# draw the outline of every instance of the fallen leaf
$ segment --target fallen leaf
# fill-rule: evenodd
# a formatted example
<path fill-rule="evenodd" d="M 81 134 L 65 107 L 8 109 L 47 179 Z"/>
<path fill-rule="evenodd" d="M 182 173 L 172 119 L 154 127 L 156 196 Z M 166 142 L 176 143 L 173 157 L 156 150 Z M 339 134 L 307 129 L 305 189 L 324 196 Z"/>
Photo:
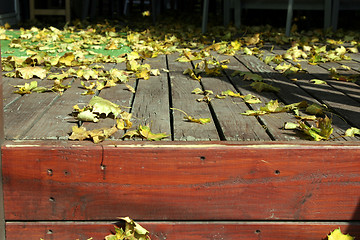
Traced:
<path fill-rule="evenodd" d="M 194 118 L 190 116 L 184 111 L 180 109 L 175 108 L 171 108 L 172 110 L 176 110 L 181 112 L 185 115 L 184 118 L 186 120 L 190 122 L 192 122 L 202 124 L 210 123 L 211 121 L 211 119 L 209 118 Z"/>
<path fill-rule="evenodd" d="M 309 81 L 315 84 L 322 85 L 320 84 L 327 85 L 327 82 L 323 80 L 317 79 L 312 79 Z"/>
<path fill-rule="evenodd" d="M 345 136 L 350 137 L 354 137 L 356 135 L 360 135 L 360 129 L 358 128 L 352 127 L 348 129 L 347 129 L 345 133 Z"/>
<path fill-rule="evenodd" d="M 76 117 L 77 120 L 85 122 L 99 122 L 99 118 L 98 114 L 93 113 L 91 110 L 87 110 L 80 112 Z"/>
<path fill-rule="evenodd" d="M 348 234 L 346 234 L 346 235 L 341 232 L 340 228 L 338 228 L 331 232 L 328 236 L 328 240 L 353 240 L 356 238 L 354 237 L 353 237 Z"/>
<path fill-rule="evenodd" d="M 300 124 L 299 123 L 287 122 L 284 124 L 284 129 L 287 130 L 292 130 L 296 129 L 300 127 Z"/>
<path fill-rule="evenodd" d="M 58 65 L 63 65 L 69 67 L 73 65 L 73 61 L 75 60 L 75 56 L 74 53 L 70 52 L 66 53 L 62 56 L 59 58 L 57 66 Z"/>
<path fill-rule="evenodd" d="M 92 139 L 94 143 L 99 143 L 103 141 L 108 138 L 116 132 L 119 130 L 114 126 L 110 128 L 105 128 L 97 129 L 89 131 L 88 132 L 88 133 Z"/>
<path fill-rule="evenodd" d="M 272 86 L 272 85 L 262 82 L 254 82 L 249 85 L 258 92 L 264 92 L 262 91 L 273 92 L 279 92 L 280 90 L 280 88 Z"/>
<path fill-rule="evenodd" d="M 115 104 L 110 101 L 97 96 L 94 96 L 90 101 L 88 105 L 94 109 L 92 111 L 95 113 L 101 114 L 105 114 L 107 116 L 111 113 L 113 114 L 115 118 L 121 113 L 121 109 L 120 109 L 119 105 Z"/>
<path fill-rule="evenodd" d="M 246 110 L 246 112 L 240 114 L 243 114 L 241 115 L 252 116 L 256 116 L 268 114 L 268 112 L 267 111 L 255 110 Z"/>
<path fill-rule="evenodd" d="M 333 127 L 331 125 L 331 119 L 330 119 L 326 116 L 323 118 L 317 118 L 316 123 L 316 127 L 314 126 L 308 126 L 305 122 L 301 121 L 300 122 L 300 129 L 306 134 L 310 136 L 313 140 L 318 141 L 324 140 L 328 140 L 333 131 Z"/>
<path fill-rule="evenodd" d="M 70 137 L 68 138 L 71 140 L 79 140 L 81 141 L 86 139 L 89 138 L 90 135 L 89 134 L 87 130 L 86 132 L 86 128 L 81 126 L 82 127 L 74 126 L 72 128 L 72 133 Z"/>
<path fill-rule="evenodd" d="M 156 134 L 152 133 L 149 126 L 145 126 L 141 125 L 139 127 L 139 132 L 142 137 L 148 140 L 153 141 L 158 141 L 169 136 L 165 133 L 158 133 Z"/>
<path fill-rule="evenodd" d="M 47 74 L 47 70 L 41 67 L 36 66 L 34 67 L 29 67 L 17 68 L 16 71 L 16 75 L 24 79 L 30 79 L 34 77 L 35 76 L 41 79 L 43 79 L 45 78 Z"/>

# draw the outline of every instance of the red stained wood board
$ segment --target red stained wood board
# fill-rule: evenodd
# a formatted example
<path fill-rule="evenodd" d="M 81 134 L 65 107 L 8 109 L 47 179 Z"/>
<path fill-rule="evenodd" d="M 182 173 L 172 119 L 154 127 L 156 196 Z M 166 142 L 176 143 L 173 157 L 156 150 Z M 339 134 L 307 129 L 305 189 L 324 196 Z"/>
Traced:
<path fill-rule="evenodd" d="M 5 144 L 3 148 L 3 171 L 5 214 L 6 220 L 108 220 L 127 215 L 142 220 L 272 220 L 360 220 L 360 213 L 356 210 L 359 202 L 360 182 L 360 147 L 355 145 L 332 144 L 328 145 L 302 144 L 225 144 L 221 142 L 197 144 L 193 143 L 185 144 L 147 144 L 138 142 L 134 144 L 82 146 L 65 143 L 61 145 L 32 144 L 28 145 Z"/>
<path fill-rule="evenodd" d="M 327 235 L 336 228 L 340 228 L 342 232 L 351 234 L 351 236 L 360 236 L 360 232 L 359 225 L 353 223 L 339 222 L 250 222 L 152 222 L 144 222 L 140 221 L 139 223 L 149 231 L 152 240 L 165 240 L 165 239 L 178 240 L 236 239 L 242 240 L 255 239 L 272 240 L 285 239 L 300 239 L 304 240 L 325 239 Z M 112 222 L 61 222 L 59 223 L 47 222 L 25 223 L 19 222 L 12 222 L 6 224 L 7 235 L 8 239 L 18 239 L 37 240 L 41 238 L 45 240 L 56 239 L 71 239 L 88 240 L 91 236 L 93 240 L 101 240 L 115 230 Z"/>

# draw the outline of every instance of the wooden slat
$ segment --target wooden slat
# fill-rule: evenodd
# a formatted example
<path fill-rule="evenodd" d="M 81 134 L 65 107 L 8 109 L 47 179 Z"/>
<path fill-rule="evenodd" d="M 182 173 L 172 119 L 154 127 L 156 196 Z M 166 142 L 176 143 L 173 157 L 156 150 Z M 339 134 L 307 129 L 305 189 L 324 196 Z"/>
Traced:
<path fill-rule="evenodd" d="M 306 240 L 321 239 L 325 239 L 328 234 L 335 229 L 340 228 L 343 233 L 352 235 L 356 239 L 360 237 L 360 227 L 359 223 L 336 222 L 144 222 L 140 221 L 139 223 L 149 231 L 152 240 L 163 240 L 167 239 L 172 240 L 197 240 L 220 239 L 228 240 L 237 239 L 241 240 L 256 239 L 272 240 L 285 239 L 301 239 Z M 7 239 L 17 239 L 38 240 L 41 238 L 45 240 L 50 239 L 72 239 L 87 240 L 91 237 L 95 240 L 101 240 L 115 230 L 111 222 L 106 222 L 54 222 L 9 222 L 6 226 Z"/>
<path fill-rule="evenodd" d="M 325 80 L 329 80 L 328 72 L 324 69 L 320 67 L 311 65 L 304 62 L 300 62 L 303 68 L 317 75 L 310 75 L 306 73 L 299 73 L 294 76 L 290 76 L 290 78 L 296 78 L 296 81 L 292 81 L 287 78 L 279 73 L 274 73 L 273 81 L 277 82 L 281 86 L 286 86 L 285 91 L 281 91 L 277 94 L 288 103 L 298 102 L 305 100 L 310 104 L 314 103 L 319 105 L 323 105 L 323 100 L 320 95 L 318 95 L 314 92 L 309 92 L 305 90 L 308 90 L 302 86 L 307 85 L 316 87 L 321 88 L 321 86 L 310 83 L 309 80 L 317 77 Z M 332 118 L 332 125 L 334 128 L 333 136 L 336 138 L 333 140 L 354 140 L 354 138 L 348 139 L 342 137 L 347 129 L 353 127 L 345 121 L 343 117 L 333 113 Z M 283 54 L 285 50 L 272 50 L 277 54 Z M 273 55 L 265 50 L 264 56 Z M 276 66 L 276 64 L 271 64 L 272 68 Z M 297 64 L 294 62 L 288 61 L 293 64 Z M 305 116 L 307 113 L 304 113 Z"/>
<path fill-rule="evenodd" d="M 316 220 L 360 220 L 360 213 L 357 209 L 359 200 L 360 162 L 360 147 L 356 145 L 332 144 L 273 144 L 269 143 L 236 145 L 217 142 L 213 144 L 174 144 L 170 142 L 156 144 L 146 143 L 136 144 L 79 146 L 67 144 L 59 145 L 24 145 L 9 143 L 3 147 L 3 168 L 5 215 L 6 220 L 106 220 L 128 215 L 140 220 Z"/>
<path fill-rule="evenodd" d="M 7 108 L 4 109 L 5 119 L 5 139 L 17 139 L 29 130 L 44 113 L 49 109 L 59 96 L 58 94 L 51 92 L 47 93 L 35 93 L 22 96 L 21 98 L 12 104 Z"/>
<path fill-rule="evenodd" d="M 13 93 L 16 89 L 14 86 L 19 85 L 24 85 L 24 81 L 25 80 L 16 78 L 14 79 L 3 76 L 2 78 L 3 84 L 3 102 L 4 108 L 21 97 L 21 95 Z"/>
<path fill-rule="evenodd" d="M 72 126 L 77 125 L 77 120 L 71 115 L 73 110 L 73 105 L 78 105 L 81 107 L 85 106 L 91 98 L 93 96 L 87 95 L 80 95 L 84 90 L 79 88 L 81 87 L 80 80 L 74 80 L 70 88 L 65 91 L 64 94 L 59 96 L 56 101 L 51 107 L 34 125 L 31 129 L 23 134 L 20 138 L 23 139 L 34 139 L 38 140 L 43 139 L 59 139 L 66 140 L 71 132 Z"/>
<path fill-rule="evenodd" d="M 212 99 L 210 103 L 213 108 L 222 131 L 226 140 L 233 141 L 248 141 L 261 140 L 259 141 L 271 140 L 269 136 L 266 132 L 263 126 L 257 121 L 256 117 L 252 116 L 251 117 L 242 115 L 240 114 L 249 109 L 245 102 L 241 99 L 237 98 L 226 97 L 225 99 Z M 230 90 L 236 93 L 236 90 L 225 76 L 215 77 L 210 77 L 204 76 L 201 81 L 205 89 L 211 90 L 216 94 L 220 95 L 222 91 Z"/>
<path fill-rule="evenodd" d="M 335 80 L 331 79 L 333 80 L 327 80 L 327 83 L 345 94 L 358 102 L 360 107 L 360 87 L 358 84 L 351 82 L 341 81 Z M 320 66 L 327 70 L 331 68 L 335 68 L 339 74 L 347 76 L 356 75 L 360 74 L 359 73 L 353 70 L 342 70 L 341 64 L 342 65 L 350 65 L 349 62 L 343 62 L 342 64 L 335 62 L 329 62 L 325 63 L 321 63 Z M 356 64 L 359 65 L 359 63 Z"/>
<path fill-rule="evenodd" d="M 250 72 L 249 70 L 257 74 L 262 75 L 267 82 L 268 83 L 272 84 L 273 79 L 269 75 L 273 70 L 269 68 L 261 62 L 254 57 L 248 56 L 237 56 L 237 57 L 241 63 L 236 61 L 230 62 L 229 67 L 228 73 L 232 80 L 235 86 L 239 89 L 241 93 L 245 95 L 250 94 L 257 96 L 262 102 L 262 104 L 250 104 L 254 110 L 259 110 L 261 105 L 262 107 L 271 100 L 279 99 L 277 95 L 271 92 L 263 92 L 259 93 L 250 87 L 251 81 L 244 81 L 238 77 L 231 77 L 231 70 L 236 71 Z M 295 122 L 296 120 L 292 114 L 288 113 L 278 113 L 267 115 L 259 116 L 259 118 L 266 128 L 274 140 L 290 141 L 291 140 L 301 140 L 299 133 L 289 132 L 288 130 L 284 130 L 283 127 L 285 122 Z M 283 91 L 289 92 L 285 90 L 279 90 Z"/>
<path fill-rule="evenodd" d="M 193 118 L 212 118 L 211 113 L 206 103 L 199 103 L 195 100 L 199 97 L 191 93 L 196 88 L 202 88 L 199 82 L 190 78 L 188 75 L 184 75 L 183 72 L 190 67 L 183 63 L 180 63 L 176 61 L 177 56 L 173 54 L 168 56 L 168 63 L 170 71 L 172 101 L 173 107 L 184 111 Z M 220 139 L 213 120 L 210 123 L 202 125 L 196 123 L 192 123 L 184 121 L 184 114 L 178 111 L 174 110 L 173 115 L 174 140 L 189 141 L 219 140 Z"/>
<path fill-rule="evenodd" d="M 316 85 L 309 82 L 312 78 L 314 76 L 322 80 L 331 81 L 329 74 L 327 70 L 318 66 L 309 64 L 304 62 L 299 62 L 303 67 L 303 68 L 307 70 L 309 74 L 297 74 L 297 76 L 301 78 L 296 81 L 297 85 L 304 89 L 304 90 L 324 103 L 328 106 L 353 126 L 360 127 L 360 121 L 359 102 L 347 96 L 343 93 L 332 87 L 328 85 Z M 354 87 L 358 88 L 358 86 L 354 86 Z"/>
<path fill-rule="evenodd" d="M 136 125 L 141 124 L 150 126 L 152 132 L 157 133 L 164 133 L 171 134 L 170 115 L 169 90 L 167 73 L 162 71 L 160 76 L 151 76 L 149 80 L 139 80 L 132 110 L 134 117 L 134 122 Z M 166 55 L 161 55 L 155 59 L 149 59 L 143 62 L 144 64 L 149 63 L 152 69 L 157 69 L 161 72 L 161 69 L 167 69 L 166 62 Z M 164 139 L 165 140 L 171 140 L 171 136 Z"/>

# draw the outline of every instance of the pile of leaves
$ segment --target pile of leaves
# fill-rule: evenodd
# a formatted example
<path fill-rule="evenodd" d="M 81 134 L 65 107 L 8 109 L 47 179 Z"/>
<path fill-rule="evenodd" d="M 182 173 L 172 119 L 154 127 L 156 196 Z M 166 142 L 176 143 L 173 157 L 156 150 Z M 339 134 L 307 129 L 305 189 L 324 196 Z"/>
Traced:
<path fill-rule="evenodd" d="M 131 218 L 127 217 L 118 218 L 126 223 L 124 229 L 119 227 L 115 226 L 115 234 L 111 234 L 105 237 L 105 240 L 150 240 L 149 232 L 139 224 L 132 220 Z"/>
<path fill-rule="evenodd" d="M 73 126 L 71 136 L 68 138 L 71 140 L 80 140 L 91 139 L 94 143 L 98 143 L 103 141 L 108 138 L 112 135 L 119 130 L 126 130 L 130 129 L 134 125 L 131 121 L 132 115 L 131 113 L 121 110 L 120 106 L 110 101 L 97 96 L 94 96 L 90 101 L 84 108 L 80 108 L 75 104 L 73 113 L 75 117 L 80 123 L 77 125 L 81 125 L 80 122 L 92 122 L 96 123 L 100 121 L 101 118 L 105 118 L 109 117 L 115 120 L 114 125 L 110 128 L 103 128 L 92 130 L 88 130 L 83 126 Z M 145 126 L 139 125 L 137 129 L 129 131 L 124 134 L 123 138 L 130 137 L 128 138 L 136 137 L 140 137 L 148 140 L 157 141 L 169 136 L 165 133 L 160 133 L 156 134 L 152 133 L 149 126 Z"/>

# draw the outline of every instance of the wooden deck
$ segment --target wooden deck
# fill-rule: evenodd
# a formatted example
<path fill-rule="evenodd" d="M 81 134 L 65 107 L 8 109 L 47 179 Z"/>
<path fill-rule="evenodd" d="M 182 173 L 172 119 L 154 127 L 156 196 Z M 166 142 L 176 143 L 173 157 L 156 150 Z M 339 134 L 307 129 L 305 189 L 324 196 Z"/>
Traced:
<path fill-rule="evenodd" d="M 96 145 L 90 141 L 68 141 L 71 129 L 77 122 L 71 114 L 74 104 L 86 105 L 93 96 L 83 95 L 79 79 L 68 79 L 72 86 L 61 95 L 54 93 L 34 93 L 22 96 L 13 93 L 13 86 L 26 80 L 3 78 L 6 140 L 2 148 L 4 201 L 7 239 L 101 239 L 110 232 L 117 217 L 130 216 L 150 231 L 152 239 L 321 239 L 337 227 L 353 236 L 360 237 L 360 137 L 344 137 L 345 131 L 351 127 L 360 128 L 360 82 L 337 81 L 330 78 L 328 68 L 339 68 L 343 63 L 352 69 L 339 72 L 345 75 L 360 74 L 360 54 L 352 54 L 352 61 L 325 63 L 316 65 L 300 62 L 307 71 L 294 77 L 281 74 L 255 56 L 244 55 L 218 56 L 220 60 L 231 59 L 223 76 L 214 77 L 203 76 L 200 82 L 182 73 L 193 64 L 176 62 L 177 54 L 143 60 L 161 71 L 161 76 L 151 76 L 149 80 L 135 80 L 128 83 L 137 91 L 133 94 L 122 84 L 98 91 L 97 95 L 120 105 L 132 113 L 134 126 L 147 123 L 154 133 L 165 132 L 171 136 L 158 142 L 122 139 L 124 131 L 119 131 L 102 143 Z M 277 99 L 286 105 L 302 101 L 327 106 L 334 130 L 331 141 L 313 142 L 299 131 L 283 129 L 284 123 L 298 121 L 293 113 L 287 112 L 257 116 L 246 116 L 241 114 L 248 110 L 257 110 L 271 100 Z M 257 96 L 262 104 L 249 104 L 238 98 L 213 99 L 209 103 L 196 101 L 204 96 L 191 93 L 196 88 L 213 91 L 215 95 L 227 90 Z M 258 93 L 250 87 L 250 82 L 231 74 L 239 70 L 260 74 L 266 82 L 281 89 L 278 93 L 266 92 Z M 112 127 L 114 119 L 102 119 L 99 123 L 82 123 L 87 129 Z M 211 122 L 203 125 L 184 121 L 184 114 L 173 108 L 182 110 L 194 118 L 211 118 Z M 270 48 L 265 48 L 264 56 L 285 52 L 280 47 L 270 52 Z M 125 64 L 106 64 L 105 68 L 125 69 Z M 327 85 L 311 84 L 310 79 L 327 80 Z M 39 85 L 48 85 L 46 80 L 38 80 Z"/>
<path fill-rule="evenodd" d="M 343 64 L 351 66 L 352 70 L 342 71 L 346 75 L 359 74 L 359 55 L 354 55 L 354 60 L 341 63 L 326 63 L 314 66 L 304 62 L 300 62 L 309 73 L 287 77 L 274 70 L 254 56 L 238 55 L 232 57 L 219 55 L 219 59 L 231 59 L 225 74 L 219 77 L 202 77 L 201 82 L 191 79 L 188 75 L 184 75 L 183 71 L 193 66 L 189 63 L 176 62 L 177 54 L 167 56 L 163 55 L 153 59 L 145 60 L 151 67 L 161 70 L 166 69 L 170 72 L 162 71 L 161 76 L 152 76 L 148 81 L 142 80 L 129 82 L 136 90 L 136 94 L 132 93 L 122 84 L 99 91 L 97 95 L 122 106 L 128 111 L 132 113 L 134 126 L 140 124 L 150 125 L 153 132 L 165 132 L 171 135 L 164 141 L 299 141 L 307 140 L 295 131 L 283 130 L 284 122 L 297 122 L 293 113 L 281 113 L 264 115 L 258 117 L 241 115 L 248 110 L 257 110 L 271 100 L 278 100 L 286 105 L 302 101 L 326 106 L 328 115 L 332 120 L 334 131 L 333 136 L 335 141 L 358 141 L 360 138 L 342 138 L 346 130 L 351 127 L 360 128 L 360 88 L 359 83 L 340 81 L 329 78 L 329 67 L 339 68 Z M 14 85 L 23 84 L 25 80 L 4 78 L 4 90 L 5 134 L 7 140 L 67 140 L 73 126 L 77 124 L 75 119 L 71 116 L 74 105 L 86 105 L 93 95 L 80 95 L 84 91 L 81 87 L 79 80 L 70 79 L 71 87 L 61 96 L 55 93 L 30 94 L 22 96 L 14 93 Z M 231 77 L 233 71 L 253 72 L 262 75 L 266 82 L 280 89 L 279 93 L 257 92 L 250 87 L 251 81 L 245 81 L 239 76 Z M 252 94 L 261 100 L 263 104 L 247 104 L 243 100 L 229 97 L 225 99 L 217 99 L 213 96 L 227 90 L 239 92 L 243 95 Z M 202 125 L 183 121 L 184 114 L 171 108 L 181 109 L 194 118 L 211 118 L 211 123 Z M 213 91 L 212 100 L 208 103 L 195 101 L 204 97 L 191 92 L 196 88 Z M 84 124 L 89 129 L 112 126 L 114 122 L 106 120 L 95 124 Z M 317 85 L 310 82 L 311 79 L 317 79 L 326 80 L 327 85 Z M 114 68 L 125 70 L 125 63 L 116 65 L 105 65 L 107 69 Z M 119 132 L 110 138 L 116 140 L 121 140 L 124 132 Z M 43 80 L 38 83 L 44 86 L 49 85 L 49 80 Z M 279 50 L 275 50 L 277 54 L 286 52 Z M 264 56 L 273 54 L 266 51 Z"/>

